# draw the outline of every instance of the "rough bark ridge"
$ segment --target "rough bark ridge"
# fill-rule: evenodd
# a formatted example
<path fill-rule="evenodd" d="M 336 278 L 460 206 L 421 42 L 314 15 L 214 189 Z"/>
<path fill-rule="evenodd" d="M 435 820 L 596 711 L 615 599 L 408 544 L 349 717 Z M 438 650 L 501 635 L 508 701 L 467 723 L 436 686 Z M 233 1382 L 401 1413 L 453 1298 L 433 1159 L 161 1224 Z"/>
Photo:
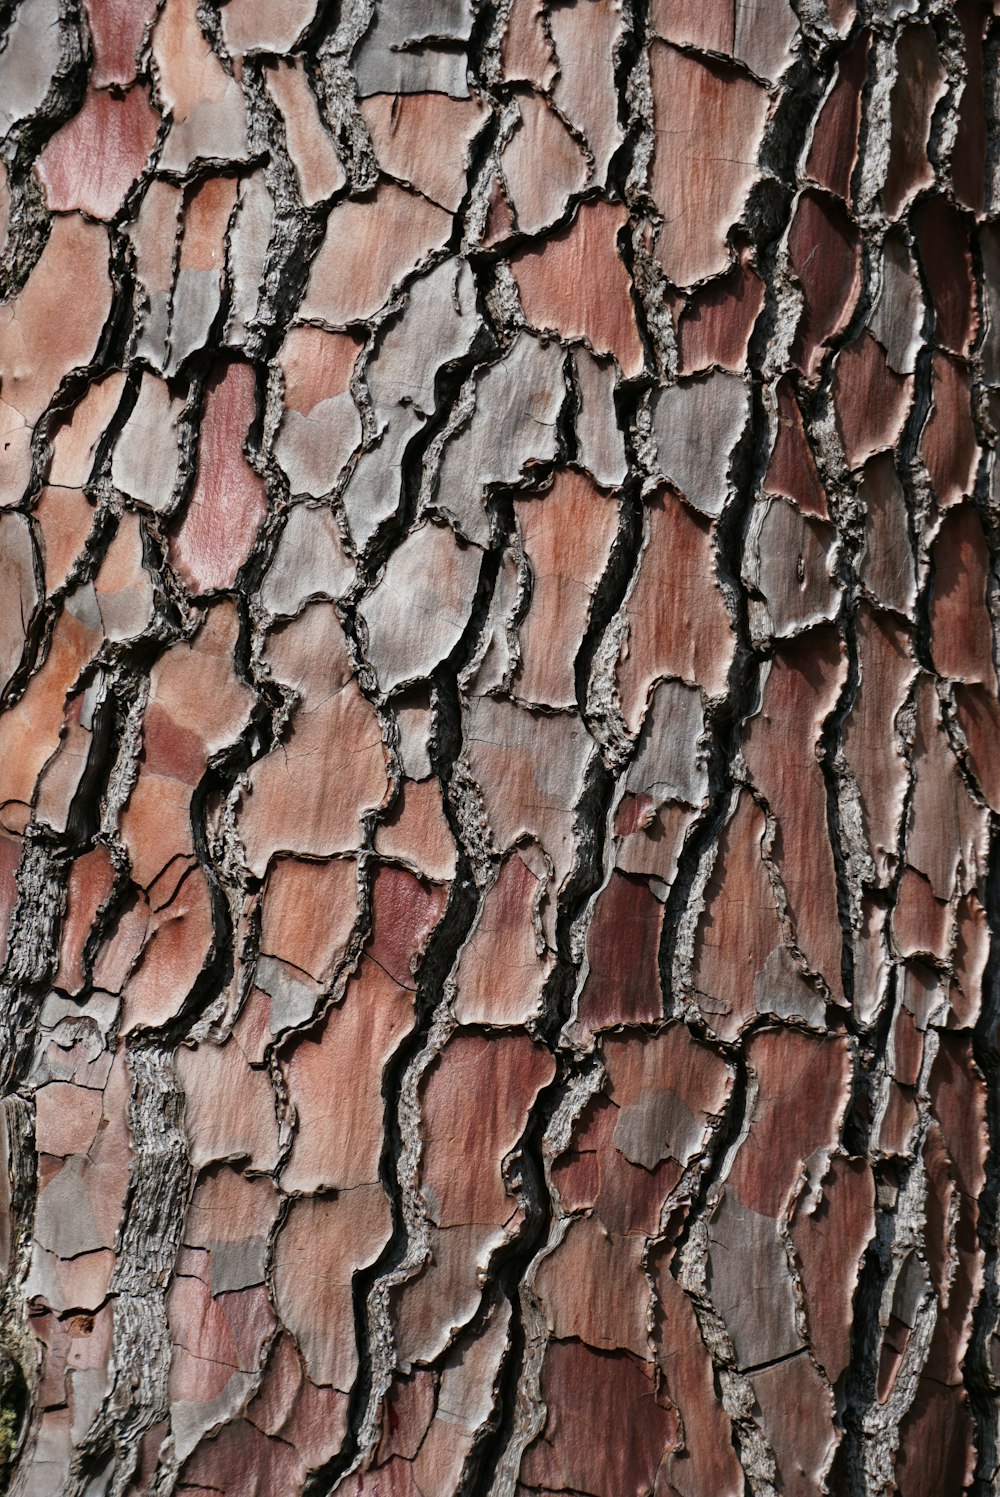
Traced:
<path fill-rule="evenodd" d="M 229 0 L 5 0 L 1 57 L 0 890 L 5 1143 L 0 1454 L 12 1494 L 397 1497 L 726 1497 L 742 1493 L 946 1494 L 997 1490 L 997 816 L 1000 812 L 996 432 L 1000 419 L 1000 239 L 994 122 L 998 22 L 974 0 L 482 0 Z"/>

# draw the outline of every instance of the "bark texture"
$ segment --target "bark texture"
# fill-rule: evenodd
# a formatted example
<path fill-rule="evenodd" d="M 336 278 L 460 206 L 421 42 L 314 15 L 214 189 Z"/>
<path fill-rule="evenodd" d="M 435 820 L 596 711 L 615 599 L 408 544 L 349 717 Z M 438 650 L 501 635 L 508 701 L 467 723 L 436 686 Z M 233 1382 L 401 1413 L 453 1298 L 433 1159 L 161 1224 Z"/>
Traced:
<path fill-rule="evenodd" d="M 974 0 L 460 0 L 4 0 L 0 57 L 0 906 L 4 1185 L 0 1462 L 18 1496 L 725 1497 L 832 1493 L 929 1497 L 997 1491 L 997 817 L 1000 812 L 996 434 L 1000 418 L 1000 240 L 995 122 L 998 22 Z"/>

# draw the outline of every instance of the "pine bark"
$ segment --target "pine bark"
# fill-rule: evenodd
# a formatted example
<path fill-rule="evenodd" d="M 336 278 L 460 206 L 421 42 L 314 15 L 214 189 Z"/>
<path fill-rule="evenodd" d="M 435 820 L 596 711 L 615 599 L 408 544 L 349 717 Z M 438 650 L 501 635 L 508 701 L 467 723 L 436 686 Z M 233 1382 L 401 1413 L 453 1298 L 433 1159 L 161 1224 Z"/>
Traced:
<path fill-rule="evenodd" d="M 754 0 L 283 0 L 8 0 L 0 5 L 0 1008 L 5 1199 L 0 1236 L 0 1484 L 15 1496 L 701 1497 L 987 1493 L 997 1491 L 997 954 L 1000 322 L 995 15 L 977 0 Z"/>

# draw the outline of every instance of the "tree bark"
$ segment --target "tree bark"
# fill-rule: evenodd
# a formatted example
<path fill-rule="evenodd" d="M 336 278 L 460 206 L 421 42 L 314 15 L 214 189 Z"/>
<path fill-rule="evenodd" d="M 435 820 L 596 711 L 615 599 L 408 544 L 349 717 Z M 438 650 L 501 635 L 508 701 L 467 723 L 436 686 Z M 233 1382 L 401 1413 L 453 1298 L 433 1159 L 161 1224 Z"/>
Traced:
<path fill-rule="evenodd" d="M 916 1497 L 997 1491 L 997 816 L 1000 810 L 996 433 L 1000 420 L 1000 246 L 995 119 L 998 21 L 978 0 L 847 1 L 372 0 L 6 0 L 0 68 L 0 909 L 5 1213 L 0 1321 L 0 1463 L 11 1494 L 411 1497 L 735 1497 L 742 1492 Z"/>

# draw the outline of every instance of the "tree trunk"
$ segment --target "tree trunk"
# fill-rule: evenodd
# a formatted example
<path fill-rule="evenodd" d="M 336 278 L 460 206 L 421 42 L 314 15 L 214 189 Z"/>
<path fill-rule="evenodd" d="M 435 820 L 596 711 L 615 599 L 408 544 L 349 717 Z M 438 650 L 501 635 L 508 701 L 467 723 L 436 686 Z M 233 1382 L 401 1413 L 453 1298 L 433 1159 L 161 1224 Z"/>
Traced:
<path fill-rule="evenodd" d="M 998 507 L 993 452 L 1000 416 L 1000 276 L 995 119 L 998 22 L 974 0 L 853 5 L 851 0 L 377 0 L 8 0 L 0 6 L 0 239 L 0 918 L 7 1201 L 0 1339 L 0 1466 L 19 1497 L 195 1493 L 242 1497 L 724 1497 L 829 1493 L 931 1497 L 998 1491 L 997 1188 Z"/>

